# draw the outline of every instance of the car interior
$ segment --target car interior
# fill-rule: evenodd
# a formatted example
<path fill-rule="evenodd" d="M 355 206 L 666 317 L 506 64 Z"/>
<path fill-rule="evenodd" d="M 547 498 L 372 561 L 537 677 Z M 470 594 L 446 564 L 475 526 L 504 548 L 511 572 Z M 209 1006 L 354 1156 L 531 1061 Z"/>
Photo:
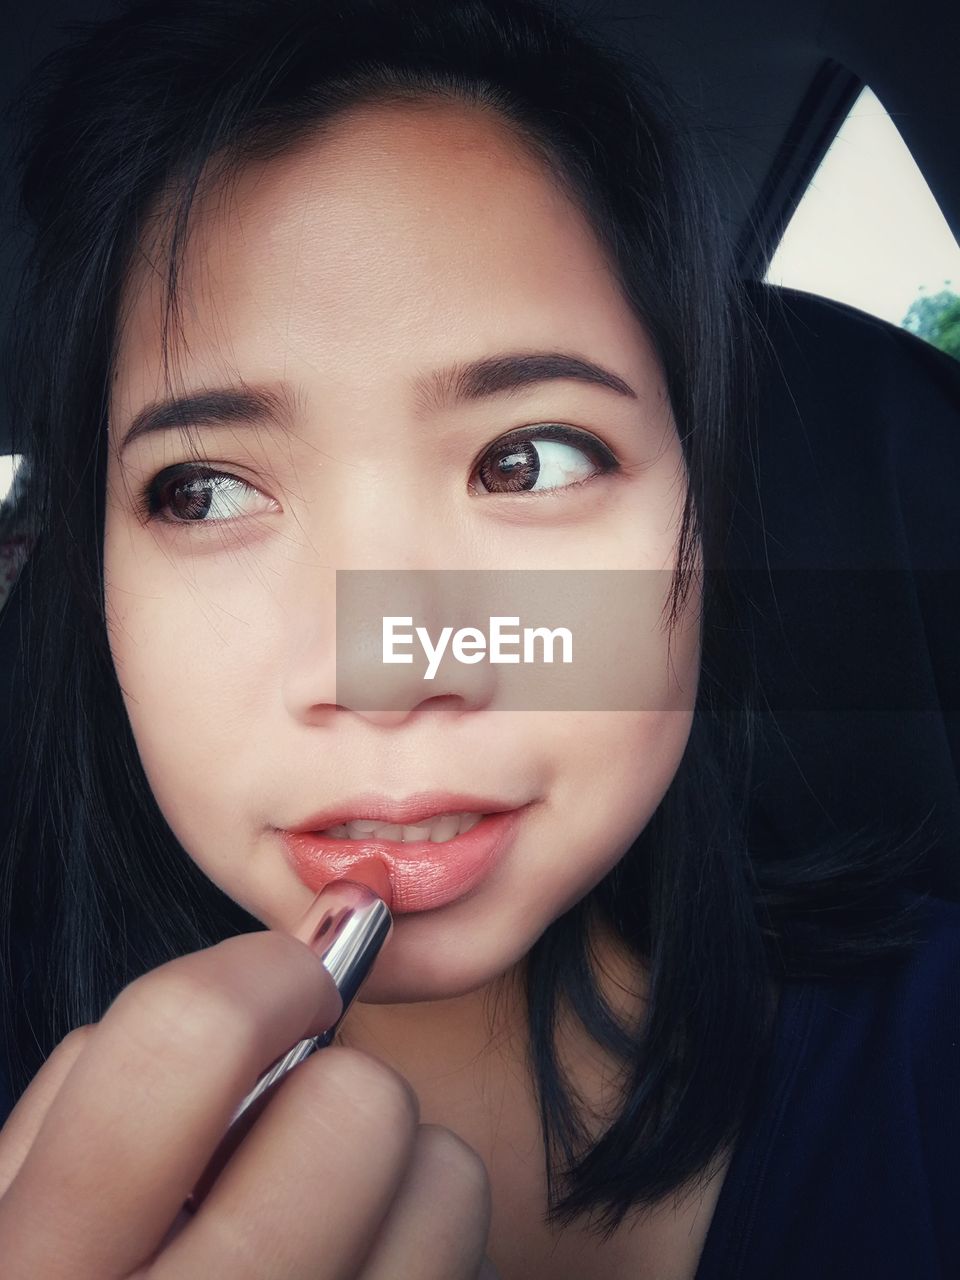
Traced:
<path fill-rule="evenodd" d="M 731 248 L 760 320 L 756 446 L 745 455 L 732 539 L 731 569 L 749 576 L 766 725 L 755 763 L 750 816 L 752 845 L 767 858 L 795 856 L 838 834 L 868 830 L 923 840 L 914 887 L 960 900 L 960 518 L 960 361 L 906 330 L 846 303 L 763 280 L 792 215 L 861 89 L 868 85 L 892 117 L 955 238 L 960 239 L 960 175 L 954 126 L 960 67 L 960 9 L 942 0 L 668 0 L 567 0 L 567 7 L 618 47 L 647 58 L 671 82 L 694 121 L 720 197 Z M 58 39 L 62 23 L 104 16 L 112 7 L 88 0 L 14 0 L 3 19 L 0 80 L 6 93 Z M 28 558 L 0 615 L 0 822 L 10 803 L 8 752 L 25 725 L 12 724 L 7 709 L 16 669 Z M 20 234 L 8 194 L 3 199 L 0 274 L 13 282 Z M 0 455 L 10 452 L 10 423 L 0 418 Z M 4 165 L 10 158 L 10 134 L 0 137 Z"/>

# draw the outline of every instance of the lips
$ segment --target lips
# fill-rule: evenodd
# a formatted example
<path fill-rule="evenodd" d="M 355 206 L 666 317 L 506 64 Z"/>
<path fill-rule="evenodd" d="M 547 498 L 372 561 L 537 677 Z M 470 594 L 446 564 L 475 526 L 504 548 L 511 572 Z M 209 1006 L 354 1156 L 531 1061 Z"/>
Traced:
<path fill-rule="evenodd" d="M 390 876 L 394 915 L 432 910 L 465 898 L 480 886 L 511 849 L 531 804 L 488 812 L 477 825 L 445 842 L 417 841 L 406 843 L 367 836 L 355 839 L 324 836 L 317 830 L 278 830 L 286 857 L 300 880 L 315 893 L 335 879 L 349 879 L 351 867 L 372 857 L 383 861 Z M 351 817 L 365 816 L 373 820 L 410 825 L 423 818 L 459 809 L 479 811 L 479 804 L 490 805 L 490 799 L 445 794 L 440 798 L 412 797 L 405 806 L 392 803 L 376 808 L 369 800 L 351 801 L 351 805 L 364 805 L 363 809 L 342 807 L 319 814 L 309 820 L 325 828 Z"/>
<path fill-rule="evenodd" d="M 351 820 L 367 820 L 398 825 L 415 825 L 424 820 L 451 813 L 468 812 L 488 815 L 514 810 L 523 802 L 503 800 L 494 797 L 437 791 L 417 793 L 397 800 L 380 794 L 368 793 L 343 800 L 337 806 L 321 811 L 285 828 L 292 833 L 317 833 Z"/>

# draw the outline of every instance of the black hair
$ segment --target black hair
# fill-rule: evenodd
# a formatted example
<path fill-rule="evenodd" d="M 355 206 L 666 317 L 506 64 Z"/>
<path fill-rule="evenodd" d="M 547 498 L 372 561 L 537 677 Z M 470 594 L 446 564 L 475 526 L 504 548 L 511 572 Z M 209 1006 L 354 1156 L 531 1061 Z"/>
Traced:
<path fill-rule="evenodd" d="M 547 1151 L 549 1217 L 564 1224 L 597 1211 L 606 1236 L 634 1206 L 648 1205 L 703 1174 L 740 1131 L 767 1060 L 776 982 L 848 972 L 901 955 L 913 936 L 891 893 L 901 864 L 870 841 L 855 839 L 768 867 L 751 859 L 745 833 L 758 704 L 749 631 L 724 570 L 725 542 L 740 472 L 750 453 L 750 319 L 694 132 L 653 70 L 556 6 L 522 0 L 161 0 L 119 10 L 106 21 L 70 24 L 67 43 L 43 61 L 20 93 L 20 190 L 32 246 L 15 309 L 7 361 L 12 413 L 31 467 L 31 523 L 38 541 L 19 582 L 28 622 L 16 684 L 21 731 L 16 813 L 2 862 L 3 1026 L 11 1076 L 17 1095 L 70 1028 L 98 1020 L 122 988 L 146 970 L 235 934 L 263 927 L 206 878 L 171 833 L 146 780 L 113 667 L 104 619 L 103 564 L 107 405 L 121 293 L 147 213 L 163 197 L 170 217 L 169 302 L 192 203 L 204 174 L 229 175 L 251 158 L 281 154 L 353 104 L 447 97 L 495 114 L 585 212 L 662 364 L 688 473 L 673 606 L 678 613 L 702 552 L 701 675 L 690 737 L 675 778 L 651 820 L 610 875 L 540 936 L 522 965 L 529 1013 L 530 1060 Z M 598 1141 L 588 1142 L 555 1053 L 554 1030 L 563 1006 L 628 1067 L 620 1114 Z M 649 1001 L 642 1026 L 623 1027 L 601 995 L 590 959 L 591 928 L 604 921 L 650 973 Z"/>

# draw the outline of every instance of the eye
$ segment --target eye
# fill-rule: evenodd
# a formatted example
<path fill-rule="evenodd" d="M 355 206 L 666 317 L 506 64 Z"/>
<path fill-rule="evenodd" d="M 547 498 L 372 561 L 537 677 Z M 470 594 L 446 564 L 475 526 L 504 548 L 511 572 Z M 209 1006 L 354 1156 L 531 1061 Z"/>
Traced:
<path fill-rule="evenodd" d="M 251 503 L 242 501 L 244 493 L 257 494 L 253 486 L 232 475 L 203 468 L 179 466 L 161 471 L 142 491 L 138 503 L 143 519 L 170 523 L 215 523 L 258 512 L 250 509 Z M 176 513 L 170 518 L 168 512 Z"/>
<path fill-rule="evenodd" d="M 476 473 L 485 492 L 497 494 L 512 493 L 538 493 L 560 490 L 582 484 L 596 474 L 603 474 L 618 468 L 619 464 L 610 450 L 596 438 L 559 424 L 546 424 L 512 433 L 498 441 L 484 454 Z M 583 461 L 584 455 L 592 455 L 595 462 Z"/>
<path fill-rule="evenodd" d="M 594 476 L 616 470 L 620 464 L 610 450 L 595 437 L 559 424 L 548 424 L 513 432 L 499 440 L 486 451 L 476 472 L 485 492 L 493 494 L 556 492 L 582 484 Z M 235 476 L 203 467 L 181 465 L 160 471 L 142 490 L 136 502 L 143 520 L 174 524 L 214 524 L 257 513 L 256 502 L 244 495 L 259 495 L 255 487 Z M 260 512 L 274 508 L 260 505 Z M 259 494 L 264 503 L 273 502 Z"/>

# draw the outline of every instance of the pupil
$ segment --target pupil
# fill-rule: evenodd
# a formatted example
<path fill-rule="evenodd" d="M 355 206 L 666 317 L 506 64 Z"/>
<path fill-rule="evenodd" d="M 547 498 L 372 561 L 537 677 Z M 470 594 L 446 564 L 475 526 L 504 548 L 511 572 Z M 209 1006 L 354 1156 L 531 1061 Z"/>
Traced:
<path fill-rule="evenodd" d="M 202 487 L 202 482 L 194 480 L 177 486 L 174 490 L 175 494 L 186 494 L 189 500 L 187 507 L 181 513 L 184 518 L 197 520 L 205 516 L 209 511 L 212 500 L 212 493 L 209 487 Z"/>
<path fill-rule="evenodd" d="M 498 455 L 495 450 L 490 456 L 491 462 L 485 461 L 480 470 L 480 477 L 486 489 L 496 492 L 512 492 L 521 491 L 534 485 L 540 473 L 540 461 L 536 450 L 531 442 L 524 442 L 520 444 L 501 446 L 502 452 Z M 506 481 L 506 487 L 498 489 L 496 480 Z"/>

